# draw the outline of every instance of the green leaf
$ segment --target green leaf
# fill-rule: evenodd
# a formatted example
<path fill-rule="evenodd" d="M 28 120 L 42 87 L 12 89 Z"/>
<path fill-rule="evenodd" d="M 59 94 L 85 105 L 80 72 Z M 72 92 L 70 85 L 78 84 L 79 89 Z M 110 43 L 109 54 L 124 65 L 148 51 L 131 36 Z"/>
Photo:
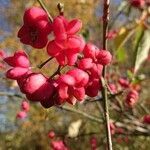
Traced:
<path fill-rule="evenodd" d="M 142 33 L 144 36 L 144 30 L 142 25 L 140 25 L 136 28 L 135 37 L 134 43 L 135 51 L 136 51 L 138 47 L 137 48 L 135 47 L 139 45 L 137 44 L 140 44 L 140 41 L 138 40 L 141 40 Z"/>
<path fill-rule="evenodd" d="M 119 49 L 118 50 L 116 53 L 116 57 L 119 62 L 124 62 L 125 61 L 127 56 L 126 53 L 125 49 L 122 47 Z"/>
<path fill-rule="evenodd" d="M 116 52 L 115 50 L 115 55 L 116 57 L 119 62 L 124 62 L 127 57 L 125 46 L 124 46 L 129 39 L 131 38 L 135 31 L 135 29 L 129 30 L 123 27 L 122 27 L 119 32 L 118 36 L 117 36 L 114 41 Z"/>
<path fill-rule="evenodd" d="M 129 79 L 133 79 L 134 75 L 132 72 L 133 71 L 127 70 L 127 75 Z"/>
<path fill-rule="evenodd" d="M 114 42 L 116 49 L 115 53 L 116 57 L 119 62 L 124 62 L 127 57 L 126 50 L 124 46 L 129 39 L 131 38 L 135 31 L 135 29 L 129 30 L 123 27 L 122 27 L 119 32 L 118 36 L 115 38 Z"/>
<path fill-rule="evenodd" d="M 115 44 L 117 51 L 126 44 L 127 41 L 129 40 L 136 30 L 135 29 L 129 30 L 123 27 L 122 27 L 119 32 L 119 34 L 115 40 Z"/>
<path fill-rule="evenodd" d="M 144 30 L 143 28 L 143 30 L 139 36 L 135 47 L 135 54 L 134 69 L 134 74 L 136 74 L 139 69 L 140 68 L 142 63 L 147 59 L 150 48 L 150 31 L 148 30 Z"/>
<path fill-rule="evenodd" d="M 88 29 L 85 29 L 82 33 L 82 35 L 87 42 L 89 39 L 90 34 Z"/>
<path fill-rule="evenodd" d="M 129 33 L 129 32 L 126 28 L 122 27 L 119 31 L 119 32 L 117 36 L 114 40 L 114 43 L 117 51 L 123 44 L 121 44 L 125 42 L 124 41 L 128 35 Z"/>
<path fill-rule="evenodd" d="M 120 12 L 123 10 L 125 9 L 123 8 L 126 8 L 128 4 L 128 2 L 126 1 L 122 1 L 118 8 L 119 13 Z"/>

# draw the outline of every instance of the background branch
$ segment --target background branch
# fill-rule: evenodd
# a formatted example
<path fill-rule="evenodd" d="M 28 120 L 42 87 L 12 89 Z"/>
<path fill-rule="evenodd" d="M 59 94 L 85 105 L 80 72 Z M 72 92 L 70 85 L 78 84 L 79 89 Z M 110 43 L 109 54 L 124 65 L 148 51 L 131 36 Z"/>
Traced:
<path fill-rule="evenodd" d="M 112 150 L 112 144 L 111 135 L 109 121 L 109 117 L 108 102 L 107 87 L 105 83 L 106 67 L 105 65 L 103 68 L 102 77 L 104 78 L 101 78 L 102 86 L 102 96 L 104 100 L 104 109 L 105 123 L 106 129 L 107 141 L 107 145 L 109 150 Z M 109 10 L 110 0 L 104 0 L 103 3 L 104 3 L 103 6 L 103 49 L 106 50 L 107 50 L 107 38 L 108 26 L 109 14 Z"/>
<path fill-rule="evenodd" d="M 46 7 L 43 1 L 41 0 L 37 0 L 42 8 L 44 9 L 47 14 L 49 18 L 50 22 L 53 22 L 53 19 Z"/>

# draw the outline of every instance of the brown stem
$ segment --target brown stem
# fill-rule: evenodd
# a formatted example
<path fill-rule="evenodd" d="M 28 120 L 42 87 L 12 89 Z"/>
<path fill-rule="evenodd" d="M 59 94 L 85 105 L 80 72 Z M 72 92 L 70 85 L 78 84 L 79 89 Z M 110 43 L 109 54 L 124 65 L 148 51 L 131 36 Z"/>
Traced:
<path fill-rule="evenodd" d="M 49 58 L 45 61 L 36 67 L 38 67 L 40 69 L 45 65 L 51 60 L 54 58 L 52 57 Z"/>
<path fill-rule="evenodd" d="M 49 18 L 50 22 L 53 22 L 53 18 L 52 17 L 48 11 L 45 5 L 42 0 L 37 0 L 42 8 L 44 9 L 47 14 Z"/>
<path fill-rule="evenodd" d="M 104 78 L 101 78 L 102 86 L 102 96 L 104 100 L 104 114 L 105 118 L 106 130 L 107 140 L 108 150 L 112 150 L 112 144 L 111 135 L 109 123 L 109 115 L 108 102 L 107 87 L 105 83 L 106 67 L 105 65 L 103 68 L 102 77 Z M 106 50 L 107 50 L 107 37 L 106 37 L 108 29 L 109 12 L 109 10 L 110 0 L 104 0 L 103 13 L 103 49 Z"/>
<path fill-rule="evenodd" d="M 50 78 L 53 78 L 55 75 L 60 74 L 61 69 L 61 65 L 59 65 L 56 71 L 52 74 Z"/>
<path fill-rule="evenodd" d="M 23 96 L 15 93 L 7 92 L 0 91 L 0 96 L 5 96 L 12 97 L 16 97 L 21 99 L 25 98 Z"/>
<path fill-rule="evenodd" d="M 65 106 L 66 105 L 59 107 L 57 107 L 63 110 L 75 113 L 83 116 L 91 120 L 96 122 L 101 123 L 103 122 L 103 120 L 98 118 L 94 116 L 92 116 L 88 114 L 85 112 L 75 109 L 71 107 Z"/>
<path fill-rule="evenodd" d="M 59 4 L 58 2 L 57 7 L 59 11 L 59 14 L 63 16 L 64 14 L 64 4 L 60 3 Z"/>

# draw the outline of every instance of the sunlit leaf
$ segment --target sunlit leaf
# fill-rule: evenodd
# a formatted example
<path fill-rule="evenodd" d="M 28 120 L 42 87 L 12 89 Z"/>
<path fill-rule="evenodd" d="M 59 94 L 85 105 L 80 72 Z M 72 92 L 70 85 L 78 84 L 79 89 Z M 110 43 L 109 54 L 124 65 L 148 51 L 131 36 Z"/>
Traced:
<path fill-rule="evenodd" d="M 135 48 L 135 58 L 134 69 L 134 73 L 136 73 L 139 69 L 142 63 L 147 59 L 150 48 L 150 40 L 149 42 L 150 38 L 150 32 L 149 30 L 145 30 L 144 32 L 144 29 L 142 33 L 141 31 L 141 35 L 139 37 L 137 44 Z"/>
<path fill-rule="evenodd" d="M 129 79 L 133 79 L 134 75 L 132 71 L 128 70 L 127 71 L 127 75 Z"/>
<path fill-rule="evenodd" d="M 122 27 L 120 30 L 118 35 L 116 39 L 115 40 L 115 44 L 117 48 L 118 51 L 122 46 L 124 46 L 125 43 L 130 39 L 133 34 L 134 34 L 135 30 L 134 28 L 130 30 L 126 29 L 127 28 Z"/>
<path fill-rule="evenodd" d="M 115 38 L 114 42 L 116 49 L 115 53 L 116 57 L 119 62 L 124 62 L 127 56 L 125 47 L 124 46 L 126 43 L 131 37 L 134 33 L 135 31 L 134 29 L 130 30 L 129 30 L 124 27 L 122 27 L 119 32 L 117 37 Z"/>
<path fill-rule="evenodd" d="M 127 57 L 125 49 L 122 47 L 119 49 L 118 50 L 116 53 L 116 55 L 117 61 L 122 62 L 124 62 L 125 61 Z"/>
<path fill-rule="evenodd" d="M 126 1 L 122 1 L 119 7 L 118 6 L 118 10 L 119 12 L 123 10 L 128 4 L 128 2 Z"/>
<path fill-rule="evenodd" d="M 73 138 L 78 136 L 79 130 L 82 123 L 82 122 L 81 118 L 80 120 L 78 120 L 74 122 L 73 122 L 69 125 L 68 132 L 68 136 Z"/>

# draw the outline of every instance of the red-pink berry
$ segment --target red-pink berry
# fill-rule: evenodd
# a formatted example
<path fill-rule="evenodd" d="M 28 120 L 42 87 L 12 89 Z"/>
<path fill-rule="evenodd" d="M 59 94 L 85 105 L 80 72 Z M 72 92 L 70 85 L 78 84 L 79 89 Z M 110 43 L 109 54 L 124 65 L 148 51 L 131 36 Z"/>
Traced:
<path fill-rule="evenodd" d="M 26 93 L 23 87 L 25 82 L 26 82 L 27 77 L 31 75 L 32 73 L 32 71 L 28 71 L 25 75 L 21 76 L 18 80 L 17 78 L 17 82 L 21 92 L 24 93 Z"/>
<path fill-rule="evenodd" d="M 73 93 L 74 96 L 77 100 L 82 101 L 84 100 L 85 96 L 85 88 L 83 87 L 79 87 L 81 88 L 74 88 Z"/>
<path fill-rule="evenodd" d="M 31 73 L 28 75 L 23 79 L 18 81 L 18 83 L 22 92 L 26 94 L 27 99 L 31 101 L 46 101 L 50 100 L 51 97 L 54 91 L 54 87 L 52 82 L 48 81 L 48 79 L 43 75 L 39 73 Z"/>
<path fill-rule="evenodd" d="M 91 43 L 87 43 L 84 48 L 83 53 L 85 58 L 90 58 L 94 60 L 95 62 L 96 60 L 97 54 L 99 53 L 99 49 L 93 44 Z"/>
<path fill-rule="evenodd" d="M 47 46 L 47 51 L 50 56 L 55 57 L 59 64 L 62 65 L 66 65 L 66 64 L 70 66 L 74 65 L 77 60 L 78 54 L 83 50 L 85 43 L 82 37 L 75 35 L 71 35 L 67 37 L 68 38 L 62 41 L 57 42 L 56 40 L 50 41 Z"/>
<path fill-rule="evenodd" d="M 129 3 L 134 7 L 135 7 L 139 8 L 144 6 L 145 4 L 145 0 L 129 0 Z"/>
<path fill-rule="evenodd" d="M 80 69 L 76 68 L 74 69 L 73 69 L 67 72 L 67 74 L 72 76 L 75 80 L 76 84 L 74 85 L 77 87 L 82 87 L 86 86 L 89 80 L 89 76 L 88 73 L 87 73 L 84 71 Z"/>
<path fill-rule="evenodd" d="M 91 58 L 85 58 L 81 59 L 78 63 L 78 68 L 83 69 L 81 70 L 86 70 L 92 68 L 93 66 L 93 62 Z"/>
<path fill-rule="evenodd" d="M 146 5 L 150 6 L 150 0 L 144 0 L 146 1 Z"/>
<path fill-rule="evenodd" d="M 118 32 L 116 30 L 112 30 L 108 32 L 106 36 L 107 38 L 111 40 L 112 39 L 114 39 L 117 35 Z"/>
<path fill-rule="evenodd" d="M 43 107 L 47 109 L 48 108 L 49 108 L 55 105 L 56 102 L 55 101 L 53 98 L 53 97 L 50 98 L 45 100 L 41 100 L 40 103 Z M 30 97 L 29 99 L 31 99 Z"/>
<path fill-rule="evenodd" d="M 27 117 L 27 113 L 25 111 L 21 111 L 17 113 L 16 117 L 19 119 L 23 119 Z"/>
<path fill-rule="evenodd" d="M 69 35 L 73 35 L 77 33 L 81 28 L 82 26 L 82 22 L 78 19 L 76 19 L 69 21 L 63 16 L 59 16 L 55 18 L 54 17 L 53 26 L 53 30 L 56 40 L 59 41 L 67 39 L 67 38 Z"/>
<path fill-rule="evenodd" d="M 27 54 L 22 50 L 18 50 L 20 51 L 16 51 L 13 56 L 5 57 L 4 60 L 7 64 L 13 67 L 18 67 L 27 68 L 31 65 L 30 64 Z"/>
<path fill-rule="evenodd" d="M 78 54 L 80 52 L 84 49 L 85 43 L 84 39 L 80 36 L 77 36 L 76 34 L 80 29 L 82 27 L 82 23 L 80 20 L 76 19 L 69 21 L 63 16 L 59 16 L 55 18 L 52 25 L 55 38 L 54 40 L 49 42 L 47 47 L 47 51 L 50 56 L 55 57 L 59 64 L 62 65 L 66 65 L 66 64 L 70 66 L 74 65 L 77 60 Z"/>
<path fill-rule="evenodd" d="M 112 135 L 115 134 L 116 130 L 116 127 L 114 123 L 112 122 L 109 123 L 110 130 Z"/>
<path fill-rule="evenodd" d="M 47 14 L 42 8 L 36 7 L 31 7 L 25 11 L 24 16 L 23 18 L 24 22 L 23 26 L 21 28 L 18 33 L 18 37 L 19 37 L 21 42 L 25 44 L 30 45 L 35 48 L 41 48 L 45 47 L 48 41 L 48 37 L 47 37 L 49 33 L 50 33 L 52 29 L 51 24 L 49 21 L 48 15 Z"/>
<path fill-rule="evenodd" d="M 58 140 L 60 141 L 52 141 L 50 147 L 51 145 L 52 150 L 70 150 L 68 148 L 62 140 Z"/>
<path fill-rule="evenodd" d="M 23 111 L 28 112 L 30 108 L 30 107 L 29 103 L 25 100 L 21 103 L 21 108 Z"/>
<path fill-rule="evenodd" d="M 111 83 L 109 83 L 109 87 L 112 93 L 116 93 L 117 92 L 117 88 L 115 84 Z"/>
<path fill-rule="evenodd" d="M 97 59 L 98 63 L 99 63 L 104 66 L 109 64 L 111 62 L 112 58 L 112 56 L 110 52 L 106 50 L 100 50 L 97 56 Z"/>
<path fill-rule="evenodd" d="M 128 88 L 130 83 L 129 82 L 126 78 L 120 78 L 119 81 L 118 81 L 121 86 L 125 88 Z"/>
<path fill-rule="evenodd" d="M 5 51 L 0 49 L 0 58 L 4 58 L 6 55 Z"/>
<path fill-rule="evenodd" d="M 76 100 L 80 101 L 84 100 L 85 94 L 85 87 L 87 84 L 89 80 L 89 76 L 85 71 L 75 68 L 77 69 L 73 69 L 69 71 L 65 74 L 60 76 L 59 77 L 57 80 L 58 86 L 57 86 L 59 98 L 60 103 L 67 101 L 68 102 L 72 104 L 75 104 Z"/>
<path fill-rule="evenodd" d="M 51 140 L 52 139 L 55 137 L 55 133 L 52 129 L 48 134 L 48 136 Z"/>
<path fill-rule="evenodd" d="M 16 80 L 20 78 L 25 75 L 28 71 L 28 68 L 15 67 L 15 68 L 10 69 L 6 72 L 6 76 L 7 78 Z"/>
<path fill-rule="evenodd" d="M 90 140 L 91 150 L 96 150 L 97 148 L 97 141 L 96 137 L 91 137 Z"/>
<path fill-rule="evenodd" d="M 123 134 L 125 132 L 123 128 L 116 127 L 118 128 L 114 129 L 116 130 L 116 133 Z"/>
<path fill-rule="evenodd" d="M 101 90 L 101 85 L 99 79 L 95 79 L 97 78 L 93 79 L 89 81 L 87 86 L 86 87 L 86 94 L 91 97 L 94 97 L 98 95 L 99 90 Z"/>
<path fill-rule="evenodd" d="M 102 73 L 103 68 L 104 67 L 100 64 L 93 63 L 92 69 L 91 67 L 88 71 L 90 74 L 91 78 L 96 78 L 97 79 L 98 78 L 99 79 Z"/>
<path fill-rule="evenodd" d="M 45 84 L 47 80 L 47 78 L 43 75 L 39 73 L 33 73 L 31 74 L 27 77 L 25 82 L 24 83 L 23 87 L 22 87 L 24 90 L 26 94 L 33 94 L 35 92 Z"/>
<path fill-rule="evenodd" d="M 78 19 L 74 19 L 70 21 L 66 27 L 66 31 L 68 35 L 72 35 L 78 32 L 82 27 L 82 21 Z"/>
<path fill-rule="evenodd" d="M 0 63 L 0 69 L 5 69 L 5 65 L 2 63 Z"/>
<path fill-rule="evenodd" d="M 143 118 L 143 122 L 147 124 L 150 124 L 150 115 L 145 115 Z"/>
<path fill-rule="evenodd" d="M 6 77 L 12 79 L 17 80 L 26 74 L 29 70 L 30 62 L 29 62 L 27 54 L 22 50 L 18 50 L 20 51 L 16 51 L 13 56 L 11 56 L 4 58 L 4 61 L 9 65 L 13 67 L 14 68 L 9 69 L 6 73 Z"/>
<path fill-rule="evenodd" d="M 138 92 L 134 90 L 130 90 L 128 94 L 127 95 L 126 99 L 126 103 L 129 107 L 133 107 L 136 103 L 138 100 L 139 96 Z"/>
<path fill-rule="evenodd" d="M 68 74 L 64 74 L 62 75 L 61 75 L 57 81 L 58 85 L 61 81 L 62 82 L 68 85 L 73 86 L 74 86 L 76 82 L 75 79 L 75 78 Z"/>
<path fill-rule="evenodd" d="M 51 97 L 52 96 L 54 91 L 54 87 L 53 84 L 47 81 L 47 82 L 40 87 L 36 91 L 31 94 L 26 94 L 27 98 L 31 101 L 39 101 L 43 104 L 46 103 L 48 104 L 49 103 L 47 102 L 52 100 Z M 42 101 L 46 101 L 44 102 L 42 103 Z"/>

